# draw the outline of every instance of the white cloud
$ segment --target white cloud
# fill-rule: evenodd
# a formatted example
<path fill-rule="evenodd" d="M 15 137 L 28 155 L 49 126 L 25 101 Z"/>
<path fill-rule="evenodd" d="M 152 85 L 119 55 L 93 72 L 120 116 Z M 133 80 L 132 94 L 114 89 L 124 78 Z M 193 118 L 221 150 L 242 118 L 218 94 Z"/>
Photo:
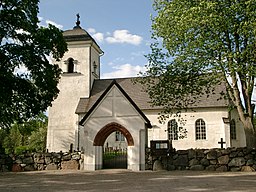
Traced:
<path fill-rule="evenodd" d="M 139 45 L 142 42 L 143 38 L 141 36 L 130 34 L 131 33 L 127 30 L 116 30 L 112 33 L 114 34 L 110 37 L 107 37 L 106 40 L 108 43 L 126 43 L 135 45 Z"/>
<path fill-rule="evenodd" d="M 93 28 L 88 28 L 87 31 L 88 33 L 92 35 L 92 36 L 97 42 L 101 43 L 105 41 L 112 44 L 115 43 L 126 43 L 135 45 L 139 45 L 142 41 L 144 39 L 140 36 L 131 34 L 128 30 L 115 30 L 112 34 L 109 32 L 104 33 L 98 32 Z M 107 36 L 106 38 L 104 37 Z"/>
<path fill-rule="evenodd" d="M 114 72 L 104 73 L 101 76 L 101 78 L 105 79 L 110 78 L 119 78 L 130 77 L 134 77 L 138 76 L 139 72 L 144 71 L 145 71 L 145 67 L 137 65 L 133 66 L 135 65 L 128 64 L 125 64 L 116 66 L 118 65 L 112 67 L 113 71 Z"/>
<path fill-rule="evenodd" d="M 95 32 L 97 31 L 93 28 L 88 28 L 87 31 L 88 33 L 92 35 L 92 36 L 96 41 L 100 43 L 104 41 L 104 34 L 99 32 Z"/>
<path fill-rule="evenodd" d="M 95 34 L 96 32 L 97 31 L 93 28 L 89 28 L 88 27 L 87 32 L 91 34 Z"/>
<path fill-rule="evenodd" d="M 104 40 L 104 34 L 102 33 L 96 33 L 91 36 L 98 42 L 103 42 Z"/>
<path fill-rule="evenodd" d="M 46 23 L 49 24 L 53 25 L 58 28 L 61 29 L 63 28 L 63 25 L 58 24 L 55 22 L 50 20 L 46 20 Z"/>
<path fill-rule="evenodd" d="M 38 17 L 39 22 L 43 21 L 45 19 L 43 17 L 39 16 Z"/>

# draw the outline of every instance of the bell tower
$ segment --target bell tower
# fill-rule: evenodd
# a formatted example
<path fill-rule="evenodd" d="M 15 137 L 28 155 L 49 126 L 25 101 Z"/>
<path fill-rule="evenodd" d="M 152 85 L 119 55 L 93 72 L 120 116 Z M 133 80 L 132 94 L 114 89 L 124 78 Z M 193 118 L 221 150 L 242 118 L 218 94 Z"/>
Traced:
<path fill-rule="evenodd" d="M 68 45 L 68 50 L 63 57 L 63 59 L 57 63 L 62 70 L 61 78 L 58 87 L 60 91 L 56 100 L 52 103 L 52 107 L 49 108 L 49 114 L 47 138 L 47 149 L 52 152 L 63 151 L 68 151 L 72 145 L 75 150 L 76 148 L 76 140 L 78 128 L 78 116 L 75 112 L 77 106 L 80 98 L 89 98 L 91 90 L 94 80 L 100 78 L 100 58 L 103 54 L 103 52 L 95 41 L 86 30 L 82 29 L 80 25 L 80 17 L 78 13 L 76 24 L 73 29 L 64 31 L 63 35 Z"/>

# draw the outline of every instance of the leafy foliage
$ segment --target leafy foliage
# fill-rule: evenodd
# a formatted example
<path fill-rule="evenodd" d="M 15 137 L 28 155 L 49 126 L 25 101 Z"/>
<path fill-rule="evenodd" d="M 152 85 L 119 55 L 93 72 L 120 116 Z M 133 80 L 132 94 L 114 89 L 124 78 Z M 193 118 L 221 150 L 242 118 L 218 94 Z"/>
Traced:
<path fill-rule="evenodd" d="M 254 131 L 252 122 L 254 107 L 251 100 L 253 91 L 255 85 L 256 65 L 256 51 L 255 47 L 256 37 L 256 1 L 254 0 L 193 0 L 189 1 L 185 0 L 154 0 L 154 7 L 157 13 L 156 17 L 152 18 L 152 37 L 154 41 L 151 46 L 151 53 L 147 55 L 149 62 L 146 73 L 144 73 L 145 79 L 142 83 L 147 84 L 149 88 L 148 92 L 152 100 L 153 105 L 162 105 L 165 109 L 164 113 L 170 113 L 175 108 L 183 108 L 195 102 L 200 96 L 212 93 L 216 84 L 224 82 L 227 90 L 227 95 L 238 112 L 246 132 L 251 132 L 246 135 L 251 135 Z M 158 77 L 155 81 L 153 77 Z"/>
<path fill-rule="evenodd" d="M 57 87 L 59 80 L 61 70 L 58 66 L 49 62 L 48 57 L 50 54 L 56 60 L 60 59 L 68 48 L 63 38 L 62 33 L 59 29 L 50 24 L 47 28 L 39 26 L 39 21 L 37 15 L 39 11 L 38 4 L 40 0 L 1 0 L 0 3 L 0 61 L 0 125 L 1 128 L 9 127 L 14 121 L 19 122 L 23 121 L 32 117 L 47 109 L 47 108 L 56 97 L 59 91 Z M 19 70 L 23 67 L 24 71 Z"/>
<path fill-rule="evenodd" d="M 41 114 L 36 117 L 31 119 L 26 122 L 22 123 L 23 124 L 16 123 L 11 127 L 9 133 L 6 132 L 4 136 L 3 137 L 3 141 L 2 145 L 5 150 L 6 154 L 20 154 L 26 151 L 28 151 L 45 152 L 46 148 L 47 126 L 47 116 L 43 114 Z"/>

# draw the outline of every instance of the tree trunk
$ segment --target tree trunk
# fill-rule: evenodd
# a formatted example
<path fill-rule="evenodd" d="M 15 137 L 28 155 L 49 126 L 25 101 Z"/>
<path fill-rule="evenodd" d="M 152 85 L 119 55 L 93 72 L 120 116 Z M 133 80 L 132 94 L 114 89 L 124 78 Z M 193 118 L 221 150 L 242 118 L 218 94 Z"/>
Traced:
<path fill-rule="evenodd" d="M 250 117 L 246 117 L 244 122 L 242 122 L 244 126 L 246 141 L 246 147 L 251 148 L 255 148 L 256 146 L 256 136 L 252 120 Z"/>

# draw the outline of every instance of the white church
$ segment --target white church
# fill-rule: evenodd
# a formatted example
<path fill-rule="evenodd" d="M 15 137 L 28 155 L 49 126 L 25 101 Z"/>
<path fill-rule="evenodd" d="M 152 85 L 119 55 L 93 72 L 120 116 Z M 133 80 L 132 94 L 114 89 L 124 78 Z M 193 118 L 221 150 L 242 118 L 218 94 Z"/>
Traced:
<path fill-rule="evenodd" d="M 62 59 L 58 64 L 62 71 L 60 82 L 58 86 L 60 92 L 57 98 L 53 103 L 49 110 L 49 117 L 47 137 L 47 148 L 49 152 L 69 151 L 71 146 L 76 150 L 82 151 L 84 156 L 84 170 L 93 170 L 102 169 L 103 159 L 103 152 L 105 147 L 127 147 L 127 169 L 137 171 L 145 169 L 145 151 L 146 147 L 150 147 L 150 141 L 165 140 L 171 140 L 173 146 L 176 150 L 194 148 L 220 148 L 220 140 L 224 141 L 222 145 L 226 148 L 229 147 L 242 147 L 246 145 L 244 129 L 235 110 L 229 111 L 227 100 L 218 100 L 218 94 L 203 98 L 190 110 L 183 111 L 180 117 L 173 116 L 167 120 L 164 124 L 159 123 L 158 114 L 162 111 L 161 107 L 152 107 L 149 103 L 150 99 L 146 92 L 142 90 L 143 85 L 133 82 L 134 78 L 106 79 L 100 79 L 100 57 L 104 54 L 99 46 L 86 30 L 81 29 L 79 20 L 73 29 L 62 32 L 68 45 L 68 50 Z M 186 129 L 186 136 L 180 140 L 179 134 Z M 216 92 L 225 90 L 224 86 L 219 85 Z M 179 118 L 185 119 L 186 123 L 182 123 Z"/>

